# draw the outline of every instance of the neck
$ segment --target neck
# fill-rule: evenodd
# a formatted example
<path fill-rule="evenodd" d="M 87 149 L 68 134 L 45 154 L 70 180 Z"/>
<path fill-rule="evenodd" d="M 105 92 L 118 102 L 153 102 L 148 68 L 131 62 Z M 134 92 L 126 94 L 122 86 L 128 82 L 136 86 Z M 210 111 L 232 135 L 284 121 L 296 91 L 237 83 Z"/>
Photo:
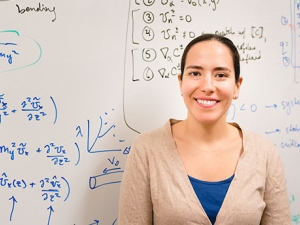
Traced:
<path fill-rule="evenodd" d="M 228 136 L 229 132 L 229 125 L 225 122 L 227 121 L 220 121 L 210 124 L 202 124 L 194 120 L 188 119 L 187 119 L 183 121 L 184 138 L 189 142 L 196 147 L 200 149 L 209 149 L 213 150 L 219 148 L 226 140 Z"/>

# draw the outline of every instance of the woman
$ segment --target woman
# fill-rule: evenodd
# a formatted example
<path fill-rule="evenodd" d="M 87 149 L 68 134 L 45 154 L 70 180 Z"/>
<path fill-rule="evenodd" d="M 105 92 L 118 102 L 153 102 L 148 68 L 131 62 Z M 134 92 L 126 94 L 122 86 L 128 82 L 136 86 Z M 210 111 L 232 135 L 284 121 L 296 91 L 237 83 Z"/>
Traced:
<path fill-rule="evenodd" d="M 283 168 L 279 154 L 272 143 L 263 137 L 241 129 L 237 123 L 226 123 L 226 113 L 230 106 L 233 99 L 237 99 L 242 82 L 240 75 L 239 54 L 233 43 L 225 37 L 209 34 L 204 34 L 191 41 L 183 52 L 181 64 L 181 73 L 178 77 L 181 93 L 188 111 L 186 120 L 180 121 L 171 119 L 162 128 L 140 135 L 134 140 L 125 170 L 121 186 L 118 225 L 143 225 L 147 224 L 164 225 L 204 224 L 227 225 L 237 224 L 242 225 L 282 225 L 291 224 L 289 205 Z"/>

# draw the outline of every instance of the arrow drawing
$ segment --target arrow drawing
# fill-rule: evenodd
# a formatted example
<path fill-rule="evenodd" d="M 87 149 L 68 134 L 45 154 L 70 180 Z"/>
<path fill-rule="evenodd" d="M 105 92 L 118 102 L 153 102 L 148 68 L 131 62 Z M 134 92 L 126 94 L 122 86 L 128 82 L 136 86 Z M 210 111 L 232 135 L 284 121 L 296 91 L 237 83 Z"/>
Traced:
<path fill-rule="evenodd" d="M 14 196 L 13 196 L 8 200 L 12 200 L 12 209 L 10 215 L 10 221 L 12 221 L 13 212 L 14 212 L 15 203 L 17 203 L 17 202 Z"/>
<path fill-rule="evenodd" d="M 51 206 L 46 209 L 49 210 L 49 214 L 48 221 L 47 225 L 50 225 L 50 221 L 52 214 L 53 211 L 54 213 L 53 207 Z"/>
<path fill-rule="evenodd" d="M 277 106 L 276 104 L 272 104 L 274 105 L 264 106 L 267 108 L 275 108 L 276 110 Z"/>
<path fill-rule="evenodd" d="M 270 134 L 279 132 L 280 133 L 281 132 L 280 129 L 275 129 L 277 130 L 266 132 L 264 133 L 266 134 Z"/>

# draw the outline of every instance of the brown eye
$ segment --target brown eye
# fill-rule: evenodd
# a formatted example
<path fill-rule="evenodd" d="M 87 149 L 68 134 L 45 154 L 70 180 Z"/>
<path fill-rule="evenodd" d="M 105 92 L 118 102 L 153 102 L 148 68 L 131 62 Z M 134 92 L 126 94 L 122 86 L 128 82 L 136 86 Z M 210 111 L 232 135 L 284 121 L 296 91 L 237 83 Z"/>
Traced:
<path fill-rule="evenodd" d="M 192 76 L 199 76 L 201 74 L 198 72 L 190 72 L 189 74 Z"/>
<path fill-rule="evenodd" d="M 227 77 L 227 75 L 223 73 L 219 73 L 215 75 L 218 76 L 216 77 L 223 78 Z"/>

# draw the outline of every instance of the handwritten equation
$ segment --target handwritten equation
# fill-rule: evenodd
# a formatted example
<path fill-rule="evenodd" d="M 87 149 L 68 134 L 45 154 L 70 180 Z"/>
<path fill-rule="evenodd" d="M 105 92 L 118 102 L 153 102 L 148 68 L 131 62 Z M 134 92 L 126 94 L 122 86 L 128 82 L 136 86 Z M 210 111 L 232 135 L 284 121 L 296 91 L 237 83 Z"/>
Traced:
<path fill-rule="evenodd" d="M 300 3 L 297 1 L 290 1 L 290 15 L 283 15 L 281 18 L 281 22 L 282 26 L 286 27 L 290 33 L 290 38 L 280 42 L 281 51 L 282 57 L 282 61 L 283 65 L 287 67 L 292 66 L 293 69 L 294 67 L 294 80 L 297 84 L 300 80 L 300 76 L 298 72 L 297 74 L 297 69 L 299 69 L 300 67 L 300 12 Z"/>
<path fill-rule="evenodd" d="M 228 116 L 230 120 L 232 120 L 236 119 L 236 113 L 243 112 L 249 112 L 254 113 L 258 111 L 265 110 L 281 110 L 288 116 L 293 114 L 293 111 L 295 111 L 299 110 L 300 106 L 300 98 L 296 96 L 296 97 L 286 100 L 282 100 L 279 104 L 272 102 L 269 104 L 261 107 L 256 103 L 244 103 L 242 102 L 237 105 L 236 103 L 233 103 L 227 113 L 227 117 Z"/>
<path fill-rule="evenodd" d="M 46 112 L 44 107 L 43 102 L 48 101 L 46 104 L 50 104 L 51 105 L 51 109 L 50 109 L 53 116 L 53 122 L 55 125 L 58 116 L 57 107 L 54 98 L 51 96 L 49 96 L 49 99 L 45 100 L 40 97 L 36 96 L 28 96 L 23 99 L 17 106 L 10 105 L 6 100 L 5 98 L 5 94 L 0 94 L 0 124 L 5 121 L 5 117 L 11 117 L 16 116 L 19 112 L 25 115 L 27 121 L 40 121 L 50 113 Z"/>
<path fill-rule="evenodd" d="M 74 141 L 73 147 L 67 146 L 62 143 L 48 142 L 41 146 L 36 146 L 35 143 L 23 142 L 2 143 L 5 141 L 1 139 L 0 148 L 0 160 L 9 160 L 17 165 L 26 161 L 30 161 L 34 158 L 42 157 L 50 161 L 48 166 L 68 167 L 70 168 L 78 166 L 81 162 L 81 158 L 83 154 L 93 155 L 110 153 L 110 156 L 103 155 L 104 160 L 106 156 L 106 163 L 102 163 L 102 171 L 98 173 L 89 175 L 86 183 L 89 189 L 92 191 L 101 187 L 120 183 L 122 175 L 124 163 L 119 162 L 125 159 L 122 156 L 130 153 L 131 146 L 126 146 L 126 141 L 123 139 L 117 139 L 114 145 L 119 147 L 112 148 L 111 142 L 108 148 L 101 148 L 101 142 L 105 143 L 105 139 L 110 138 L 116 139 L 114 132 L 118 125 L 108 122 L 106 116 L 113 113 L 114 108 L 99 117 L 98 124 L 87 120 L 85 125 L 79 125 L 75 126 L 73 135 Z M 36 180 L 29 180 L 21 177 L 11 177 L 8 171 L 2 171 L 0 178 L 0 190 L 6 189 L 9 190 L 20 189 L 25 191 L 29 189 L 39 191 L 42 202 L 54 203 L 46 209 L 49 213 L 48 224 L 51 224 L 51 218 L 56 215 L 53 204 L 58 201 L 65 202 L 72 197 L 72 185 L 68 180 L 68 178 L 57 174 L 51 177 L 47 177 Z M 36 97 L 32 98 L 27 97 L 25 101 L 20 104 L 21 109 L 22 107 L 26 113 L 31 113 L 37 109 L 43 109 L 41 98 Z M 11 212 L 8 220 L 13 221 L 14 215 L 19 213 L 15 210 L 19 201 L 17 194 L 8 197 L 8 199 L 11 203 Z M 9 104 L 4 99 L 5 94 L 2 94 L 1 102 L 3 110 L 7 110 Z M 60 109 L 54 103 L 56 115 Z M 101 224 L 99 219 L 89 224 Z M 27 122 L 30 123 L 32 119 L 27 117 Z M 34 117 L 38 123 L 40 121 Z M 116 220 L 111 224 L 116 224 Z M 10 116 L 10 114 L 4 115 L 5 116 Z M 62 196 L 61 192 L 65 193 Z M 81 145 L 85 142 L 87 144 Z"/>
<path fill-rule="evenodd" d="M 300 108 L 300 100 L 298 97 L 294 97 L 294 98 L 286 100 L 282 100 L 279 104 L 273 102 L 267 105 L 262 105 L 255 103 L 248 103 L 244 102 L 237 103 L 233 103 L 227 112 L 227 118 L 233 121 L 238 120 L 240 116 L 246 113 L 249 115 L 254 114 L 261 113 L 262 111 L 267 112 L 270 114 L 278 113 L 278 109 L 279 110 L 286 114 L 287 117 L 295 115 L 294 111 L 298 112 Z M 300 149 L 300 141 L 299 137 L 300 127 L 300 123 L 296 121 L 293 123 L 288 123 L 284 126 L 277 126 L 275 124 L 271 130 L 265 130 L 264 134 L 268 135 L 277 134 L 284 134 L 284 138 L 276 145 L 282 149 Z"/>
<path fill-rule="evenodd" d="M 260 60 L 263 54 L 257 44 L 257 41 L 263 43 L 267 41 L 264 35 L 264 27 L 254 25 L 249 27 L 237 28 L 231 26 L 227 26 L 222 29 L 214 30 L 200 29 L 196 24 L 199 19 L 197 15 L 199 11 L 206 7 L 211 8 L 215 15 L 217 14 L 219 1 L 201 1 L 184 0 L 180 1 L 161 1 L 161 3 L 153 1 L 142 4 L 135 2 L 136 9 L 131 11 L 132 25 L 131 33 L 132 41 L 129 45 L 131 48 L 131 57 L 133 68 L 132 82 L 150 81 L 154 79 L 159 79 L 172 78 L 178 74 L 180 67 L 179 61 L 185 45 L 188 41 L 204 32 L 210 32 L 225 36 L 233 36 L 238 39 L 237 47 L 241 55 L 241 61 L 247 64 L 253 61 Z M 155 65 L 155 61 L 159 62 L 163 67 Z"/>
<path fill-rule="evenodd" d="M 41 59 L 42 55 L 42 48 L 38 42 L 31 38 L 23 35 L 17 30 L 0 30 L 0 74 L 4 72 L 13 71 L 13 70 L 25 68 L 36 64 Z"/>

